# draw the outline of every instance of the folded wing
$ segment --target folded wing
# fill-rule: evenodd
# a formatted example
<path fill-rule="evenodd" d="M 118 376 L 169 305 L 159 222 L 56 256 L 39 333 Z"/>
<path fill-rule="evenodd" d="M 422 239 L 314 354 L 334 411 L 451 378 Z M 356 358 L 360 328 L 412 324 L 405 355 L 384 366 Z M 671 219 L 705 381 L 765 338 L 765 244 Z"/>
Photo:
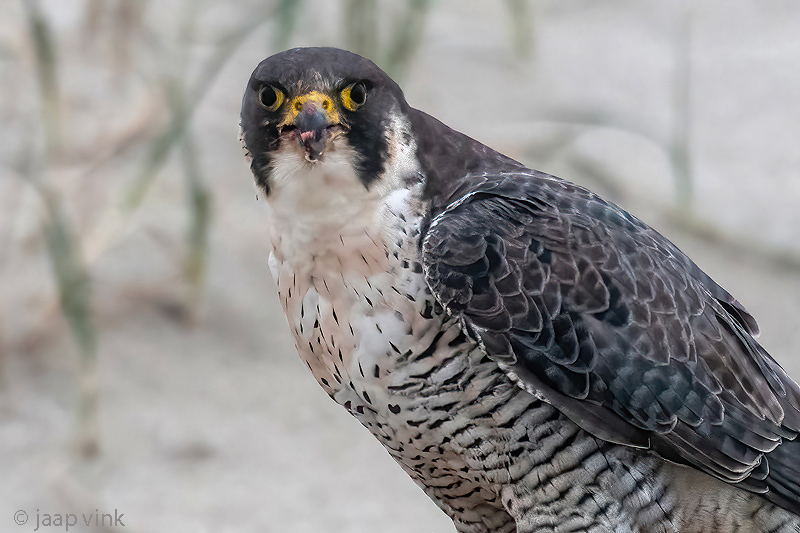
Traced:
<path fill-rule="evenodd" d="M 800 432 L 800 389 L 754 339 L 758 326 L 744 308 L 664 237 L 618 207 L 577 186 L 538 172 L 529 171 L 477 177 L 433 217 L 422 244 L 423 263 L 429 287 L 446 309 L 462 317 L 465 326 L 519 384 L 553 404 L 584 429 L 607 441 L 652 449 L 668 459 L 693 466 L 723 480 L 763 494 L 788 510 L 800 511 L 800 471 L 777 448 Z"/>

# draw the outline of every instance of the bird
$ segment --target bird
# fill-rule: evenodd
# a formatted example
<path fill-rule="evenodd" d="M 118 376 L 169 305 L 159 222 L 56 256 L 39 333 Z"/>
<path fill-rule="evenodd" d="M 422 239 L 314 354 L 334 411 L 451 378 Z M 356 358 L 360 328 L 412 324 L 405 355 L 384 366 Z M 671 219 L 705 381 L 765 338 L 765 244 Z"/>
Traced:
<path fill-rule="evenodd" d="M 800 388 L 757 341 L 758 325 L 748 310 L 665 237 L 621 208 L 581 186 L 523 165 L 410 106 L 398 84 L 369 59 L 338 48 L 289 49 L 262 60 L 249 78 L 241 105 L 240 140 L 259 194 L 265 198 L 265 238 L 270 246 L 269 267 L 299 354 L 325 392 L 365 426 L 424 492 L 451 518 L 458 533 L 604 532 L 798 532 L 800 523 Z"/>

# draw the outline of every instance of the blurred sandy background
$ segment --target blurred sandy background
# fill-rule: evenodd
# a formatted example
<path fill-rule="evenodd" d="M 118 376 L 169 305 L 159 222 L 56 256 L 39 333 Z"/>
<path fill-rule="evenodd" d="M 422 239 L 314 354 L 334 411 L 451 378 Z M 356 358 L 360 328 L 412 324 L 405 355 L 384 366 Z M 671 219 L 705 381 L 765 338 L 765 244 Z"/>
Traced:
<path fill-rule="evenodd" d="M 452 525 L 392 461 L 373 438 L 320 391 L 295 354 L 268 272 L 265 219 L 237 140 L 240 97 L 249 74 L 261 58 L 290 46 L 333 45 L 365 52 L 397 77 L 412 105 L 530 165 L 586 185 L 635 213 L 671 238 L 750 309 L 762 325 L 762 344 L 800 379 L 800 4 L 792 0 L 676 2 L 612 0 L 406 1 L 1 0 L 0 5 L 0 532 L 33 531 L 37 513 L 123 512 L 125 526 L 103 530 L 134 532 L 452 532 Z M 26 510 L 30 521 L 21 527 L 13 522 L 15 511 Z"/>

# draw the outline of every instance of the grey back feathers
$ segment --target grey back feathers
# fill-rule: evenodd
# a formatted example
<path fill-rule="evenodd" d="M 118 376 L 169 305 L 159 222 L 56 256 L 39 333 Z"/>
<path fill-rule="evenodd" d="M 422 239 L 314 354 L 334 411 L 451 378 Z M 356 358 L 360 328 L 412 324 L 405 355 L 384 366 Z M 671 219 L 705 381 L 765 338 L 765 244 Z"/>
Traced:
<path fill-rule="evenodd" d="M 317 48 L 291 50 L 264 60 L 253 73 L 244 96 L 241 120 L 243 141 L 257 185 L 267 193 L 271 267 L 300 354 L 324 390 L 366 426 L 463 533 L 558 531 L 701 532 L 800 531 L 800 393 L 800 388 L 755 340 L 757 324 L 745 308 L 664 237 L 620 208 L 571 183 L 528 168 L 408 106 L 400 88 L 372 62 L 343 50 Z M 266 87 L 285 100 L 259 101 Z M 348 100 L 354 83 L 364 92 Z"/>

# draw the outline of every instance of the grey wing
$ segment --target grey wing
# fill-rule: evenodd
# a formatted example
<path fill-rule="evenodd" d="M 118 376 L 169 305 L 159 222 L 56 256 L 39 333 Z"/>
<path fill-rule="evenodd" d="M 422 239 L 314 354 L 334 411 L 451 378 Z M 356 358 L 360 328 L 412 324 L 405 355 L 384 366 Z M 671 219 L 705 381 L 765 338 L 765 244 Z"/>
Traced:
<path fill-rule="evenodd" d="M 753 338 L 758 326 L 742 306 L 661 235 L 617 207 L 579 187 L 539 173 L 515 173 L 482 180 L 467 195 L 455 201 L 433 219 L 422 243 L 423 265 L 429 287 L 447 311 L 462 316 L 465 327 L 478 338 L 486 350 L 520 384 L 553 404 L 579 425 L 599 438 L 632 446 L 651 447 L 665 458 L 692 465 L 717 477 L 756 492 L 775 491 L 782 505 L 800 508 L 800 478 L 797 467 L 777 489 L 769 475 L 769 456 L 784 440 L 794 438 L 800 428 L 800 389 Z"/>

